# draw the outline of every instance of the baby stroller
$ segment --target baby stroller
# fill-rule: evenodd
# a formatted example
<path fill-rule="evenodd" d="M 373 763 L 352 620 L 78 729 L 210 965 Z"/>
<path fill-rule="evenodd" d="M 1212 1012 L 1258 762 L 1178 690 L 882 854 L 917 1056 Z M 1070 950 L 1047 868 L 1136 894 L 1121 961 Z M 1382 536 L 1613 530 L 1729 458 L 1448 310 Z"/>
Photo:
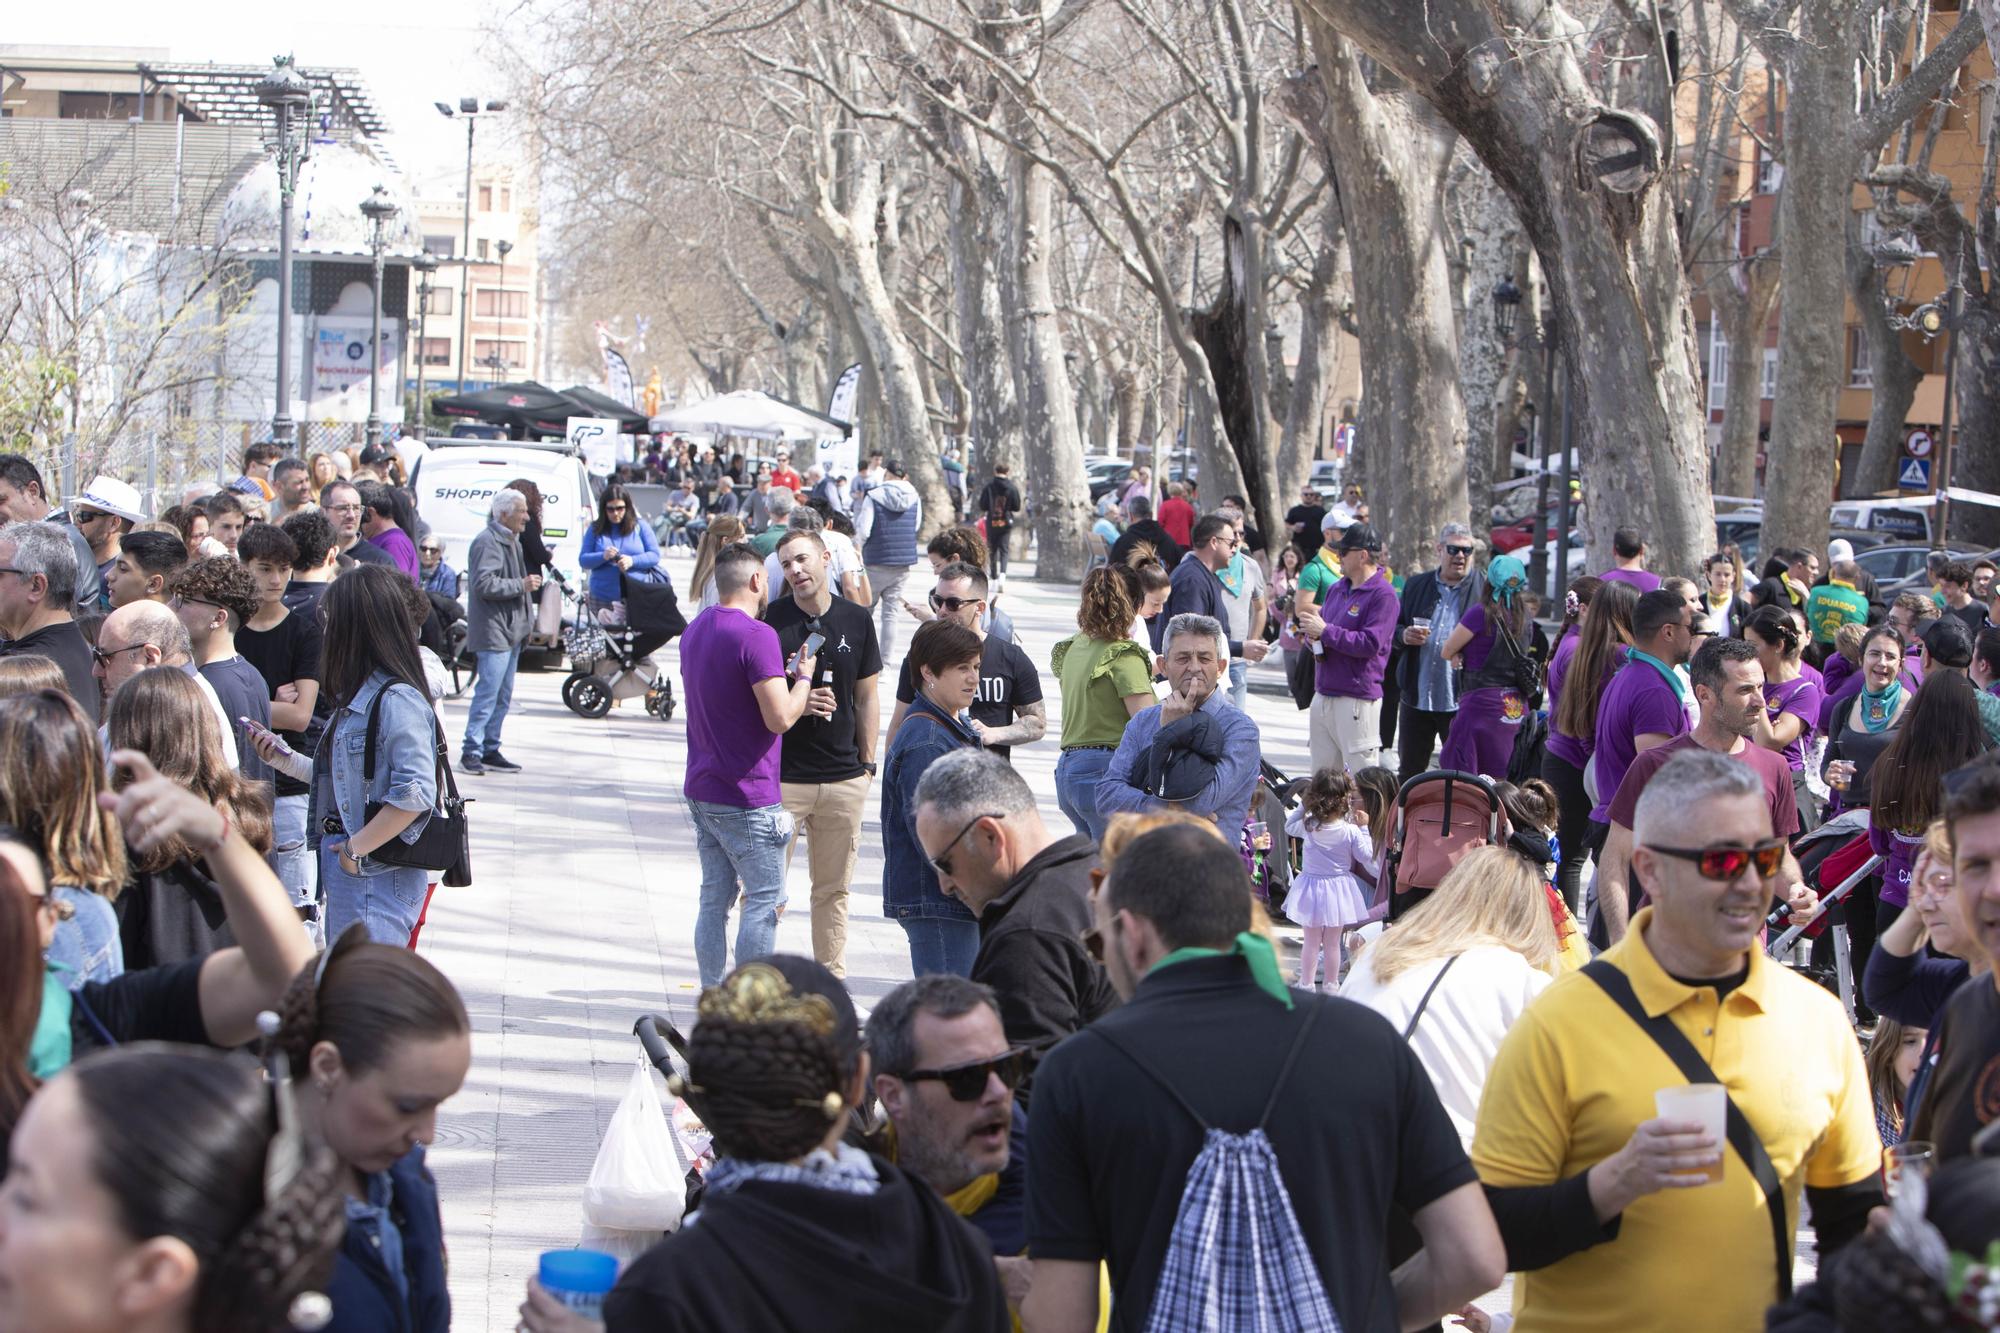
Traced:
<path fill-rule="evenodd" d="M 665 722 L 677 709 L 670 681 L 662 675 L 650 655 L 687 629 L 670 582 L 642 582 L 626 574 L 622 580 L 624 614 L 621 620 L 615 608 L 605 608 L 590 616 L 587 599 L 579 597 L 575 622 L 564 638 L 574 668 L 560 691 L 566 707 L 586 718 L 603 718 L 617 699 L 643 696 L 646 710 Z"/>
<path fill-rule="evenodd" d="M 1422 902 L 1462 857 L 1477 846 L 1499 844 L 1500 801 L 1491 783 L 1475 774 L 1451 770 L 1429 770 L 1402 783 L 1396 804 L 1393 831 L 1382 865 L 1377 900 L 1386 895 L 1389 919 L 1393 921 Z"/>

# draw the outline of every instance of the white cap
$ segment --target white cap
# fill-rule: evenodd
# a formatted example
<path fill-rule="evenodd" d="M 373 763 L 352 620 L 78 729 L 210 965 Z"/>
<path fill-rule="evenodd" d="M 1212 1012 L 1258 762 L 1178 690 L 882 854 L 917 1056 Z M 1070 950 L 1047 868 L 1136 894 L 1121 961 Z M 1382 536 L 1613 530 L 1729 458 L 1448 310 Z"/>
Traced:
<path fill-rule="evenodd" d="M 81 504 L 113 514 L 136 524 L 147 521 L 139 493 L 131 484 L 115 477 L 101 474 L 93 479 L 83 491 L 69 499 L 71 507 Z"/>
<path fill-rule="evenodd" d="M 1852 561 L 1854 557 L 1854 551 L 1850 541 L 1843 539 L 1830 540 L 1827 550 L 1827 559 L 1829 564 Z"/>

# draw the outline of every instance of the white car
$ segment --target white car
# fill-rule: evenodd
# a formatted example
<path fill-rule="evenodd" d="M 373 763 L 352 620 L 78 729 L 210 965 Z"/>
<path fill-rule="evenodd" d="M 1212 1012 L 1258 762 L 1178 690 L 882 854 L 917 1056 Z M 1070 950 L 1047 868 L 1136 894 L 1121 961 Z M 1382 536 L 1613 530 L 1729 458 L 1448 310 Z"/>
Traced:
<path fill-rule="evenodd" d="M 573 586 L 580 575 L 579 558 L 583 533 L 595 516 L 595 495 L 581 458 L 562 443 L 539 445 L 514 441 L 435 439 L 410 478 L 420 517 L 444 544 L 446 560 L 462 575 L 467 574 L 468 545 L 486 526 L 493 495 L 519 477 L 534 482 L 542 498 L 542 532 L 555 566 Z"/>

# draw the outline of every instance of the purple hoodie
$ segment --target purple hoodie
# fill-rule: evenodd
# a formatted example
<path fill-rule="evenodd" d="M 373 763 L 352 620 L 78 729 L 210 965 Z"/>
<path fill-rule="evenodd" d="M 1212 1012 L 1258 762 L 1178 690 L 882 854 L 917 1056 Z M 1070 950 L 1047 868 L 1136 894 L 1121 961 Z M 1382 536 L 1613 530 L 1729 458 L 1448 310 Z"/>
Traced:
<path fill-rule="evenodd" d="M 1325 649 L 1317 664 L 1315 686 L 1317 695 L 1366 700 L 1381 699 L 1383 678 L 1400 603 L 1388 577 L 1379 569 L 1357 588 L 1345 576 L 1330 588 L 1320 613 L 1326 623 L 1319 639 Z"/>

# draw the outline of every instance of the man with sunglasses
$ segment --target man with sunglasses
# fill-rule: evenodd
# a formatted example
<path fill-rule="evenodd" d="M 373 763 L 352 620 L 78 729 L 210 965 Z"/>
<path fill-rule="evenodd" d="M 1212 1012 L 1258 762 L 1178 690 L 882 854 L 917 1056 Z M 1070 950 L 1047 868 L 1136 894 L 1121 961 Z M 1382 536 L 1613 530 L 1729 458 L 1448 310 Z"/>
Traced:
<path fill-rule="evenodd" d="M 937 582 L 929 598 L 933 612 L 970 628 L 982 641 L 979 692 L 969 711 L 975 732 L 987 748 L 1004 760 L 1010 758 L 1011 746 L 1039 741 L 1046 732 L 1046 711 L 1039 672 L 1023 650 L 1010 637 L 988 630 L 989 584 L 985 572 L 963 561 L 950 561 L 939 568 Z M 900 666 L 896 695 L 898 700 L 887 734 L 892 741 L 916 697 L 916 683 L 907 657 Z"/>
<path fill-rule="evenodd" d="M 203 695 L 217 720 L 226 764 L 232 769 L 239 766 L 239 748 L 235 738 L 238 725 L 223 705 L 215 689 L 200 672 L 194 660 L 188 632 L 173 609 L 163 602 L 141 600 L 113 610 L 99 627 L 97 643 L 87 648 L 93 660 L 94 684 L 107 702 L 122 684 L 145 669 L 161 666 L 175 667 L 189 676 Z"/>
<path fill-rule="evenodd" d="M 1786 855 L 1755 771 L 1729 756 L 1689 750 L 1662 766 L 1636 805 L 1632 868 L 1651 898 L 1624 938 L 1585 970 L 1560 976 L 1509 1030 L 1486 1081 L 1472 1154 L 1507 1243 L 1520 1325 L 1538 1328 L 1695 1328 L 1740 1333 L 1763 1329 L 1765 1308 L 1789 1294 L 1801 1188 L 1810 1205 L 1821 1264 L 1865 1228 L 1868 1210 L 1881 1202 L 1881 1148 L 1866 1071 L 1844 1009 L 1829 991 L 1763 955 L 1758 938 Z M 1658 1090 L 1720 1082 L 1742 1125 L 1719 1140 L 1695 1121 L 1658 1115 Z"/>
<path fill-rule="evenodd" d="M 966 749 L 943 755 L 924 771 L 915 794 L 916 837 L 937 873 L 941 891 L 956 897 L 979 917 L 980 939 L 970 978 L 994 988 L 1008 1041 L 1026 1053 L 1030 1068 L 1060 1041 L 1116 1007 L 1119 999 L 1101 965 L 1085 950 L 1080 937 L 1091 926 L 1089 899 L 1095 889 L 1096 845 L 1085 835 L 1056 836 L 1042 820 L 1030 784 L 1008 764 L 988 752 Z M 1020 1091 L 1024 1104 L 1029 1092 L 1025 1076 Z"/>
<path fill-rule="evenodd" d="M 1776 835 L 1789 839 L 1801 831 L 1791 772 L 1782 755 L 1750 740 L 1766 707 L 1763 695 L 1764 673 L 1754 647 L 1743 639 L 1711 637 L 1690 658 L 1690 680 L 1699 708 L 1699 721 L 1693 731 L 1636 755 L 1609 806 L 1609 831 L 1597 857 L 1596 894 L 1609 942 L 1623 936 L 1629 916 L 1639 905 L 1638 887 L 1630 877 L 1635 810 L 1648 784 L 1673 756 L 1693 749 L 1728 756 L 1757 774 Z M 1788 846 L 1778 875 L 1779 897 L 1787 901 L 1799 923 L 1817 913 L 1817 902 Z"/>
<path fill-rule="evenodd" d="M 130 483 L 108 475 L 99 475 L 69 502 L 70 524 L 86 538 L 102 587 L 107 587 L 115 572 L 124 536 L 146 518 L 139 493 Z M 100 609 L 109 609 L 109 601 L 100 601 Z"/>
<path fill-rule="evenodd" d="M 1171 591 L 1163 614 L 1169 619 L 1182 614 L 1208 616 L 1227 626 L 1230 622 L 1230 603 L 1222 578 L 1237 556 L 1238 529 L 1228 517 L 1219 513 L 1206 515 L 1193 524 L 1187 554 L 1171 572 Z M 1227 639 L 1230 661 L 1259 662 L 1267 655 L 1270 646 L 1259 639 Z"/>
<path fill-rule="evenodd" d="M 1391 667 L 1399 688 L 1397 735 L 1400 773 L 1410 777 L 1429 769 L 1433 753 L 1449 732 L 1458 707 L 1460 672 L 1444 663 L 1439 649 L 1468 609 L 1485 601 L 1485 576 L 1474 567 L 1475 538 L 1467 524 L 1454 522 L 1444 525 L 1434 546 L 1439 565 L 1407 579 L 1400 596 Z"/>

